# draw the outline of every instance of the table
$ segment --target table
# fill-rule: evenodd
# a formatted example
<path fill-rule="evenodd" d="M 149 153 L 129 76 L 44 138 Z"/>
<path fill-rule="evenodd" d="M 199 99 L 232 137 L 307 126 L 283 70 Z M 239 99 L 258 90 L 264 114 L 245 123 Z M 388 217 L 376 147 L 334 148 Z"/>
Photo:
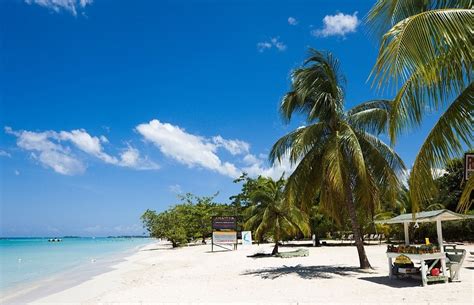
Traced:
<path fill-rule="evenodd" d="M 388 261 L 389 267 L 389 278 L 393 279 L 394 275 L 393 274 L 393 269 L 392 260 L 398 256 L 403 255 L 409 258 L 414 262 L 416 261 L 420 262 L 421 266 L 422 285 L 425 286 L 427 285 L 428 281 L 427 273 L 431 271 L 431 270 L 438 261 L 441 261 L 442 272 L 444 277 L 443 280 L 446 284 L 448 281 L 447 271 L 446 264 L 446 254 L 441 252 L 433 253 L 417 254 L 403 253 L 387 252 Z M 436 261 L 427 268 L 425 264 L 425 260 L 434 260 Z"/>

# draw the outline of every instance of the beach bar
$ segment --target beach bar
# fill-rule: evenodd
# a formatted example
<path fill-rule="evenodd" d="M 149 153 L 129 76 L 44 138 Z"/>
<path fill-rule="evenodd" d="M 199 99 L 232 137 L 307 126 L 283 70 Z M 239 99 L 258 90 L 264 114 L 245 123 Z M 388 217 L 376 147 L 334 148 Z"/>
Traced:
<path fill-rule="evenodd" d="M 421 265 L 421 276 L 423 286 L 426 286 L 428 282 L 443 281 L 447 283 L 449 278 L 447 274 L 445 246 L 442 233 L 442 221 L 449 221 L 470 219 L 474 218 L 472 215 L 465 215 L 456 213 L 449 210 L 448 209 L 420 212 L 413 215 L 412 213 L 402 214 L 390 219 L 374 221 L 378 224 L 404 224 L 404 232 L 405 246 L 388 246 L 387 255 L 389 267 L 389 275 L 390 279 L 394 278 L 394 267 L 392 261 L 402 255 L 409 258 L 412 261 L 418 261 Z M 436 222 L 438 243 L 439 247 L 435 247 L 426 245 L 410 245 L 409 234 L 409 224 L 413 222 L 416 224 L 424 222 Z M 442 275 L 428 275 L 440 260 L 441 266 Z M 413 268 L 405 268 L 404 271 L 406 275 L 419 273 Z M 431 262 L 429 266 L 425 264 L 426 260 Z"/>

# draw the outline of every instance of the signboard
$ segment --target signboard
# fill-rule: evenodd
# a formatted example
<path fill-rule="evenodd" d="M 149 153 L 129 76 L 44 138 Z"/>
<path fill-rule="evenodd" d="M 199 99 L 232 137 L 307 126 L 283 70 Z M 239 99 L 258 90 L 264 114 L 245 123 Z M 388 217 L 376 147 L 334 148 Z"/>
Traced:
<path fill-rule="evenodd" d="M 474 153 L 467 153 L 465 154 L 464 165 L 464 179 L 467 180 L 468 180 L 471 175 L 474 175 Z"/>
<path fill-rule="evenodd" d="M 215 230 L 231 230 L 235 231 L 237 227 L 237 222 L 236 217 L 232 216 L 216 216 L 212 217 L 212 229 Z"/>
<path fill-rule="evenodd" d="M 235 231 L 231 231 L 225 232 L 227 231 L 218 232 L 220 231 L 217 231 L 213 232 L 212 240 L 213 244 L 237 244 L 237 232 Z"/>
<path fill-rule="evenodd" d="M 252 245 L 252 238 L 251 231 L 242 231 L 242 245 Z"/>

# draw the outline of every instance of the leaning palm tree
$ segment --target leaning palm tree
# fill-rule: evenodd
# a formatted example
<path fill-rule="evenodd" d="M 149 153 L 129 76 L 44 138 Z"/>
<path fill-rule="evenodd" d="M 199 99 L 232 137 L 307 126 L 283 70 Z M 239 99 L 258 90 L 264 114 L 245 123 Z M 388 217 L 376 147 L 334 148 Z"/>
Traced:
<path fill-rule="evenodd" d="M 409 179 L 409 186 L 413 212 L 418 211 L 422 204 L 431 198 L 436 189 L 432 169 L 442 168 L 449 159 L 462 154 L 466 147 L 472 147 L 474 136 L 474 88 L 472 78 L 474 12 L 472 0 L 378 0 L 367 16 L 367 20 L 375 34 L 382 35 L 379 54 L 373 70 L 374 83 L 379 89 L 388 88 L 397 91 L 390 115 L 390 125 L 389 132 L 392 143 L 396 142 L 397 136 L 408 129 L 419 126 L 426 111 L 445 110 L 431 130 L 421 147 L 413 165 Z M 465 210 L 469 208 L 469 195 L 474 188 L 474 178 L 468 181 L 458 209 Z"/>
<path fill-rule="evenodd" d="M 303 67 L 295 70 L 292 74 L 292 89 L 283 99 L 280 109 L 283 119 L 289 122 L 296 112 L 304 115 L 308 125 L 301 127 L 279 139 L 273 146 L 270 156 L 272 163 L 288 157 L 293 164 L 299 164 L 288 179 L 286 190 L 288 201 L 300 206 L 304 210 L 311 206 L 318 194 L 322 211 L 341 223 L 348 215 L 350 219 L 361 268 L 370 268 L 370 264 L 366 255 L 361 234 L 360 224 L 357 216 L 358 212 L 373 212 L 382 197 L 395 201 L 400 185 L 399 175 L 404 169 L 403 161 L 391 148 L 375 136 L 385 131 L 391 102 L 384 100 L 372 101 L 356 106 L 348 111 L 344 112 L 344 80 L 339 72 L 339 62 L 329 53 L 324 53 L 311 49 L 309 58 L 305 62 Z"/>
<path fill-rule="evenodd" d="M 270 178 L 262 177 L 258 177 L 256 181 L 256 186 L 249 196 L 252 203 L 244 212 L 248 217 L 248 219 L 243 226 L 247 229 L 254 230 L 256 239 L 261 239 L 266 234 L 271 233 L 275 244 L 272 252 L 272 256 L 278 253 L 278 245 L 280 241 L 289 236 L 294 236 L 300 232 L 307 236 L 310 234 L 309 220 L 306 214 L 303 213 L 294 206 L 288 205 L 283 196 L 283 191 L 285 184 L 283 177 L 276 181 Z"/>

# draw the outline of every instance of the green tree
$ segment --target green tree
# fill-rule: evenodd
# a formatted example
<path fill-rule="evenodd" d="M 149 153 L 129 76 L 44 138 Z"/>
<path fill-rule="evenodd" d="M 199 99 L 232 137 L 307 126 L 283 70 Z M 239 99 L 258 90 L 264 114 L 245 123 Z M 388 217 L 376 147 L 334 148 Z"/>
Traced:
<path fill-rule="evenodd" d="M 404 168 L 403 162 L 394 151 L 375 136 L 386 130 L 390 105 L 390 101 L 382 100 L 366 102 L 344 113 L 344 80 L 339 71 L 339 62 L 329 53 L 324 53 L 311 49 L 304 66 L 293 71 L 291 89 L 283 99 L 280 110 L 284 119 L 289 122 L 293 114 L 300 113 L 305 116 L 308 126 L 301 127 L 278 140 L 273 146 L 270 156 L 272 162 L 280 161 L 284 156 L 289 156 L 291 162 L 299 164 L 288 180 L 286 191 L 288 200 L 306 210 L 312 205 L 317 194 L 320 196 L 320 209 L 341 223 L 345 215 L 349 216 L 359 257 L 360 268 L 371 268 L 365 252 L 356 210 L 372 213 L 378 204 L 382 195 L 394 202 L 400 186 L 398 175 Z"/>
<path fill-rule="evenodd" d="M 421 124 L 424 114 L 428 111 L 444 110 L 439 119 L 433 127 L 422 145 L 413 165 L 409 179 L 409 187 L 413 213 L 418 211 L 425 201 L 429 200 L 436 191 L 436 185 L 431 169 L 442 168 L 451 157 L 461 155 L 466 146 L 471 148 L 474 137 L 474 87 L 472 83 L 473 33 L 474 10 L 472 0 L 378 0 L 367 16 L 369 24 L 376 34 L 382 34 L 379 54 L 373 70 L 374 83 L 378 88 L 395 89 L 397 93 L 390 114 L 390 124 L 389 133 L 393 144 L 399 134 Z M 459 210 L 469 210 L 471 192 L 474 188 L 474 178 L 466 183 L 464 194 L 461 198 Z"/>
<path fill-rule="evenodd" d="M 280 241 L 290 236 L 295 236 L 299 231 L 307 236 L 310 234 L 309 220 L 306 214 L 303 213 L 294 206 L 288 204 L 283 195 L 283 191 L 285 184 L 283 177 L 276 181 L 270 178 L 262 177 L 258 177 L 255 181 L 256 186 L 249 195 L 252 204 L 247 208 L 245 212 L 248 216 L 247 220 L 244 225 L 245 229 L 254 230 L 256 239 L 261 239 L 264 234 L 271 234 L 275 243 L 272 253 L 274 256 L 278 251 L 278 245 Z"/>
<path fill-rule="evenodd" d="M 212 217 L 222 213 L 222 207 L 225 205 L 219 205 L 213 201 L 217 197 L 218 193 L 211 196 L 205 196 L 201 197 L 188 193 L 179 197 L 183 203 L 177 207 L 181 207 L 182 211 L 185 215 L 187 224 L 187 229 L 189 237 L 193 239 L 200 238 L 203 244 L 206 244 L 205 239 L 212 234 L 212 225 L 211 223 Z"/>
<path fill-rule="evenodd" d="M 449 210 L 455 211 L 462 195 L 465 183 L 464 178 L 464 160 L 461 158 L 454 158 L 447 162 L 442 175 L 435 179 L 436 186 L 438 190 L 428 202 L 431 205 L 438 204 Z M 474 193 L 472 193 L 469 199 L 470 201 L 474 200 Z"/>
<path fill-rule="evenodd" d="M 172 208 L 159 214 L 152 210 L 147 210 L 141 217 L 144 226 L 148 231 L 152 237 L 158 238 L 162 238 L 166 239 L 172 243 L 172 247 L 176 247 L 188 241 L 186 227 L 186 223 L 182 213 L 180 213 L 176 207 Z"/>

